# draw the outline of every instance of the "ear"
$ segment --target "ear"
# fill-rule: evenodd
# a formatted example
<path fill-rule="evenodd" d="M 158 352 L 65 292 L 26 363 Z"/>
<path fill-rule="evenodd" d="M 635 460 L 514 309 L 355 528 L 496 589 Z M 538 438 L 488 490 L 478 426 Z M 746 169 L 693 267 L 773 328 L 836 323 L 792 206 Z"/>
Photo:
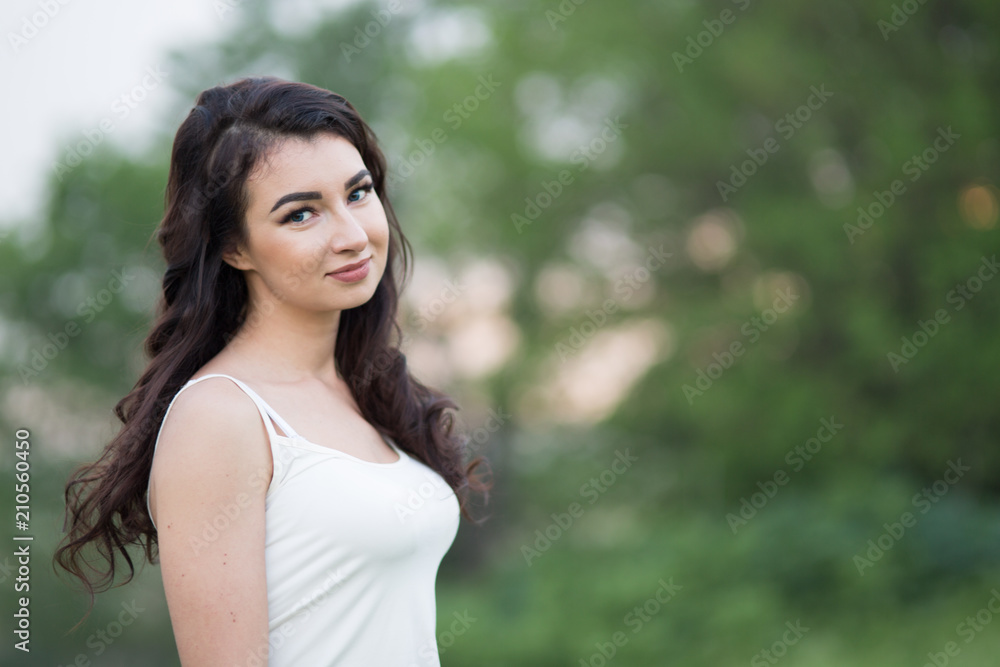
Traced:
<path fill-rule="evenodd" d="M 223 252 L 222 259 L 229 265 L 238 270 L 246 270 L 252 268 L 252 264 L 249 259 L 245 250 L 242 246 L 237 246 Z"/>

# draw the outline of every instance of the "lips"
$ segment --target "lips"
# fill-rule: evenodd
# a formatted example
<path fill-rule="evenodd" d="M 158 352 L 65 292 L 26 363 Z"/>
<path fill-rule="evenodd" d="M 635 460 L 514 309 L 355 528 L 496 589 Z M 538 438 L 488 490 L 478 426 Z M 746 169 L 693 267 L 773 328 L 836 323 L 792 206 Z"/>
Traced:
<path fill-rule="evenodd" d="M 338 274 L 348 272 L 359 268 L 366 264 L 371 258 L 370 257 L 355 263 L 347 265 L 335 271 L 331 272 L 328 275 Z"/>

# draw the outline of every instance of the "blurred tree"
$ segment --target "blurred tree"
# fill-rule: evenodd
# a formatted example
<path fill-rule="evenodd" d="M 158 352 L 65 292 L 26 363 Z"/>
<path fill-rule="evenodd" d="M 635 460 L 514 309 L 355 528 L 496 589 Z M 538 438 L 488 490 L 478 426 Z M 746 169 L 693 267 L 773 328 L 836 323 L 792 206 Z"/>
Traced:
<path fill-rule="evenodd" d="M 807 5 L 785 1 L 575 3 L 360 3 L 336 12 L 265 2 L 219 3 L 233 30 L 223 42 L 176 54 L 172 81 L 188 106 L 198 90 L 245 74 L 275 73 L 345 94 L 376 128 L 394 171 L 391 192 L 402 223 L 417 249 L 417 271 L 403 318 L 408 356 L 422 374 L 458 396 L 473 443 L 495 461 L 498 485 L 493 520 L 483 529 L 466 528 L 440 571 L 439 636 L 444 664 L 603 665 L 771 663 L 786 651 L 795 664 L 916 664 L 955 641 L 965 665 L 988 665 L 1000 646 L 997 633 L 955 626 L 986 607 L 999 569 L 997 384 L 998 266 L 997 7 L 987 2 Z M 140 161 L 106 147 L 53 183 L 48 211 L 0 245 L 7 405 L 66 405 L 66 387 L 96 397 L 76 410 L 103 415 L 133 385 L 162 266 L 149 240 L 161 210 L 171 134 L 169 123 L 156 150 Z M 73 439 L 72 459 L 90 459 L 103 445 L 92 429 Z M 58 435 L 60 424 L 35 422 L 40 441 Z M 52 657 L 65 660 L 83 641 L 71 636 Z M 128 284 L 113 293 L 115 270 Z M 475 621 L 452 625 L 464 611 Z"/>

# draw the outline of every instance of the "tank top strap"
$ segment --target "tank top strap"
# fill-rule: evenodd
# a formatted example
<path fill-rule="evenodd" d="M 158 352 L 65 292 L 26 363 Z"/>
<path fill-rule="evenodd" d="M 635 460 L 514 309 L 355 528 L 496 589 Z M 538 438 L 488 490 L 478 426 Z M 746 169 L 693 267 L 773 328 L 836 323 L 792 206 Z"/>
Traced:
<path fill-rule="evenodd" d="M 213 377 L 224 377 L 230 379 L 235 383 L 254 401 L 261 413 L 264 420 L 269 436 L 277 436 L 277 433 L 271 420 L 279 426 L 287 437 L 296 438 L 297 434 L 291 427 L 270 405 L 245 383 L 238 379 L 226 374 L 215 373 L 205 375 L 188 382 L 184 388 L 205 379 Z"/>
<path fill-rule="evenodd" d="M 154 445 L 154 453 L 158 445 L 163 426 L 176 399 L 185 389 L 205 379 L 213 377 L 225 377 L 231 380 L 245 392 L 256 405 L 261 416 L 268 434 L 271 448 L 275 447 L 273 438 L 278 437 L 273 423 L 277 423 L 288 437 L 298 437 L 295 432 L 260 396 L 244 383 L 236 378 L 225 374 L 208 374 L 192 380 L 184 384 L 175 394 L 168 405 L 163 417 Z M 149 487 L 151 480 L 148 480 L 145 496 L 147 513 L 153 522 L 149 502 Z"/>

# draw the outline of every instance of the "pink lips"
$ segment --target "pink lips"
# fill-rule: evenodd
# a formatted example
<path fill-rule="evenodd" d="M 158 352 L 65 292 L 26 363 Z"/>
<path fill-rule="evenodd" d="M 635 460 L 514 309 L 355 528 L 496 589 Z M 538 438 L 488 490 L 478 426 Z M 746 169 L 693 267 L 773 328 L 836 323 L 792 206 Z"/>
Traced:
<path fill-rule="evenodd" d="M 329 276 L 339 281 L 347 283 L 356 282 L 363 279 L 368 275 L 370 267 L 370 257 L 361 262 L 347 266 L 335 272 L 327 274 Z"/>

